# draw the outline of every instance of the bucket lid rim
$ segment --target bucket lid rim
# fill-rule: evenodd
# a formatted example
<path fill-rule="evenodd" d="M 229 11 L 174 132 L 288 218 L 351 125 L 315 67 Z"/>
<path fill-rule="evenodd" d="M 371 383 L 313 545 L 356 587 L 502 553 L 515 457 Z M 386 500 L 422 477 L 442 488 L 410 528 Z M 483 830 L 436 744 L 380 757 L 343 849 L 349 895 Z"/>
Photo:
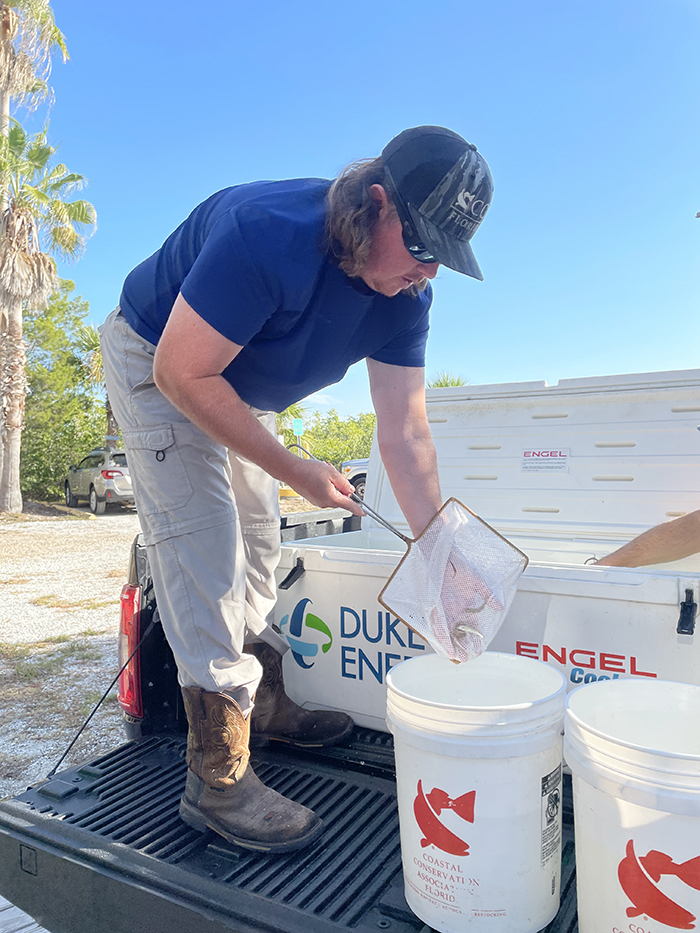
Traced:
<path fill-rule="evenodd" d="M 650 747 L 616 737 L 584 722 L 580 717 L 573 713 L 567 703 L 565 712 L 567 720 L 571 719 L 584 731 L 588 732 L 613 744 L 651 755 L 659 755 L 666 758 L 682 759 L 691 762 L 700 762 L 700 754 L 666 751 L 650 748 Z M 564 741 L 567 742 L 567 732 L 565 728 Z"/>
<path fill-rule="evenodd" d="M 528 658 L 547 670 L 548 674 L 558 675 L 560 679 L 559 687 L 554 691 L 538 699 L 514 704 L 497 704 L 489 706 L 485 705 L 452 704 L 439 701 L 421 698 L 406 692 L 395 684 L 392 674 L 407 661 L 397 665 L 387 673 L 386 678 L 387 694 L 394 693 L 408 700 L 435 708 L 444 709 L 456 709 L 477 711 L 522 710 L 545 705 L 549 701 L 553 701 L 562 697 L 561 712 L 564 713 L 567 690 L 567 682 L 562 673 L 544 662 Z M 511 663 L 511 659 L 515 659 L 519 657 L 506 652 L 495 652 L 487 651 L 479 657 L 484 658 L 488 655 L 506 659 L 506 663 Z M 429 654 L 421 657 L 407 659 L 408 661 L 432 658 L 437 655 Z"/>
<path fill-rule="evenodd" d="M 403 698 L 422 705 L 441 709 L 479 711 L 488 711 L 525 710 L 543 706 L 549 701 L 554 701 L 560 696 L 565 700 L 566 686 L 565 680 L 558 690 L 541 698 L 523 703 L 487 705 L 452 704 L 423 698 L 412 695 L 397 687 L 392 682 L 391 692 Z M 564 702 L 561 705 L 557 704 L 558 712 L 560 709 L 562 716 L 565 708 Z"/>

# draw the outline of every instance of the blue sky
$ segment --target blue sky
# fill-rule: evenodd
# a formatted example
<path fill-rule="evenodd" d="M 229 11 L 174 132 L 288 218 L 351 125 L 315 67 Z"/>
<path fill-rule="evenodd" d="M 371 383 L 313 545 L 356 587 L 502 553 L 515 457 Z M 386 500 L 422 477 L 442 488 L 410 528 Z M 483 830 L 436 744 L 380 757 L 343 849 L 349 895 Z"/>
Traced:
<path fill-rule="evenodd" d="M 699 363 L 700 125 L 699 115 L 700 5 L 696 0 L 494 0 L 479 4 L 462 0 L 356 0 L 352 3 L 214 0 L 198 5 L 177 0 L 148 0 L 120 7 L 91 0 L 53 0 L 56 19 L 66 38 L 72 61 L 55 64 L 52 79 L 56 97 L 49 132 L 67 166 L 90 180 L 84 194 L 97 208 L 98 228 L 79 263 L 60 270 L 90 303 L 90 321 L 100 323 L 117 302 L 125 274 L 157 248 L 197 203 L 226 185 L 264 178 L 332 176 L 353 159 L 377 155 L 388 139 L 406 127 L 428 123 L 446 125 L 476 144 L 491 166 L 495 187 L 494 205 L 472 243 L 486 280 L 481 283 L 445 269 L 436 280 L 426 373 L 447 370 L 475 384 L 564 378 L 699 367 Z M 336 407 L 343 416 L 371 409 L 364 364 L 357 364 L 343 381 L 307 403 L 310 408 Z"/>

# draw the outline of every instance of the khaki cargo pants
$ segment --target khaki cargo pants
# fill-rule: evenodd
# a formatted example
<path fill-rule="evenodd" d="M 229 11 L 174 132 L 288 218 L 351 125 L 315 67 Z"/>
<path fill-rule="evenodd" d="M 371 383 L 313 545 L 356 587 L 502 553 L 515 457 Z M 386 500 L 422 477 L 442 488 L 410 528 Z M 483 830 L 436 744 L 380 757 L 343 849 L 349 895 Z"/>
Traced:
<path fill-rule="evenodd" d="M 287 643 L 268 625 L 275 602 L 274 572 L 280 557 L 279 483 L 249 460 L 239 457 L 201 431 L 164 397 L 153 381 L 154 345 L 136 334 L 117 307 L 100 329 L 107 392 L 123 435 L 140 523 L 144 534 L 162 624 L 176 660 L 180 684 L 231 694 L 245 711 L 253 706 L 251 700 L 262 673 L 258 660 L 243 651 L 244 642 L 262 640 L 285 652 Z M 250 409 L 270 433 L 276 433 L 274 413 Z"/>

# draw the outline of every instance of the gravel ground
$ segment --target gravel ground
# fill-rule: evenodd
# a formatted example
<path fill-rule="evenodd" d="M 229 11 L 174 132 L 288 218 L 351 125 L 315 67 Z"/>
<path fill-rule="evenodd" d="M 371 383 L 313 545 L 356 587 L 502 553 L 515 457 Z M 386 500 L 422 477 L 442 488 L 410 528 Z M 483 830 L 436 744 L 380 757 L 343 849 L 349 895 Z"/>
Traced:
<path fill-rule="evenodd" d="M 126 580 L 130 548 L 139 528 L 137 513 L 123 509 L 109 510 L 102 516 L 93 516 L 85 509 L 61 510 L 29 503 L 25 514 L 17 517 L 0 513 L 0 794 L 0 798 L 20 793 L 29 785 L 45 778 L 118 671 L 119 594 Z M 74 747 L 63 766 L 75 764 L 105 753 L 124 740 L 121 714 L 114 689 Z M 284 514 L 314 508 L 298 496 L 281 500 Z"/>
<path fill-rule="evenodd" d="M 130 546 L 140 527 L 134 511 L 116 510 L 94 518 L 89 513 L 57 513 L 60 517 L 37 515 L 35 510 L 15 520 L 5 515 L 0 523 L 0 680 L 3 689 L 0 710 L 0 797 L 15 794 L 45 776 L 66 748 L 79 727 L 116 674 L 120 590 L 125 582 Z M 70 765 L 103 753 L 124 739 L 114 690 L 66 760 Z"/>

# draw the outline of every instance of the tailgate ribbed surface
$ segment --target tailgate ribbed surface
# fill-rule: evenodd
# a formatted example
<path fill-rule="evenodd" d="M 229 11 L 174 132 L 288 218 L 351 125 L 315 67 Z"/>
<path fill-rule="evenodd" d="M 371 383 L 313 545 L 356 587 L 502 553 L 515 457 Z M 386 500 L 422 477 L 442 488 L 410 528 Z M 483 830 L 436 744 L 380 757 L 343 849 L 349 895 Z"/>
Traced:
<path fill-rule="evenodd" d="M 187 827 L 178 817 L 178 807 L 186 776 L 184 736 L 157 736 L 130 743 L 87 765 L 60 773 L 49 782 L 31 789 L 18 798 L 45 816 L 54 817 L 84 833 L 91 847 L 100 845 L 97 837 L 135 849 L 144 855 L 182 870 L 188 886 L 197 892 L 199 878 L 215 883 L 220 905 L 234 904 L 237 891 L 274 902 L 298 917 L 289 927 L 296 930 L 303 915 L 342 928 L 428 933 L 428 929 L 410 911 L 404 901 L 391 741 L 389 736 L 358 729 L 346 748 L 321 751 L 316 755 L 264 749 L 253 751 L 252 762 L 261 780 L 279 792 L 314 809 L 323 820 L 325 830 L 316 846 L 285 855 L 267 855 L 232 846 L 212 832 L 201 834 Z M 549 929 L 554 933 L 574 933 L 576 926 L 571 824 L 565 824 L 562 911 Z"/>

